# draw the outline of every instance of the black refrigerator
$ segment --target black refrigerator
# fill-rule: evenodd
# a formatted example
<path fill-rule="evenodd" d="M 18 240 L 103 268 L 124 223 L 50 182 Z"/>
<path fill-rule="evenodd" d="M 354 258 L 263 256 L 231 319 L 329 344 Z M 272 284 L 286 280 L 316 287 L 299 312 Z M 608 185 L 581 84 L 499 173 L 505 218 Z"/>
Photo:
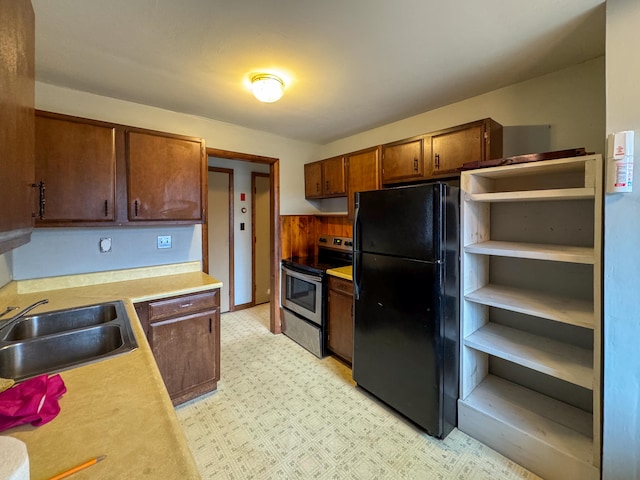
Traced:
<path fill-rule="evenodd" d="M 436 437 L 443 438 L 457 425 L 457 409 L 459 364 L 459 188 L 450 183 L 438 182 L 427 184 L 356 193 L 354 228 L 354 346 L 352 372 L 355 383 Z"/>

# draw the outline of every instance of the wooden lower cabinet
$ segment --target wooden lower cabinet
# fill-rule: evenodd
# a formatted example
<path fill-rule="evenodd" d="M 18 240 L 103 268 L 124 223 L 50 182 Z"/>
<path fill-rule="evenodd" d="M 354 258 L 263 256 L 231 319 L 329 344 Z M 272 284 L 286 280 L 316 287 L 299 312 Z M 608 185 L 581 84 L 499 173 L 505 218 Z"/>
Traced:
<path fill-rule="evenodd" d="M 134 304 L 162 377 L 173 404 L 177 405 L 208 392 L 216 389 L 220 374 L 220 289 L 213 290 Z"/>
<path fill-rule="evenodd" d="M 328 285 L 328 315 L 327 319 L 328 325 L 328 334 L 327 344 L 329 350 L 342 359 L 351 364 L 353 355 L 353 282 L 333 276 L 329 276 Z"/>

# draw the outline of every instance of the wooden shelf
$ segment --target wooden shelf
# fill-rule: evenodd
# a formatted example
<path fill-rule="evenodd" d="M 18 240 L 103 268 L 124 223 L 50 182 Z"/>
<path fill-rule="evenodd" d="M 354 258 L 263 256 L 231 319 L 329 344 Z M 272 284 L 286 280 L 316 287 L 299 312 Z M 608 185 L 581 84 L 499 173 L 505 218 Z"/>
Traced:
<path fill-rule="evenodd" d="M 574 299 L 540 292 L 499 285 L 490 284 L 463 296 L 466 300 L 485 305 L 534 316 L 590 329 L 594 329 L 594 307 L 592 301 Z"/>
<path fill-rule="evenodd" d="M 585 156 L 465 171 L 461 173 L 462 203 L 461 228 L 463 251 L 461 262 L 463 298 L 461 304 L 461 372 L 458 428 L 545 479 L 554 480 L 599 480 L 601 459 L 602 269 L 602 205 L 603 163 L 600 155 Z M 567 341 L 575 337 L 580 340 L 579 347 Z M 510 315 L 516 323 L 504 324 Z"/>
<path fill-rule="evenodd" d="M 469 347 L 560 379 L 588 389 L 593 389 L 593 352 L 589 350 L 516 329 L 492 323 L 488 323 L 464 339 L 464 344 Z"/>
<path fill-rule="evenodd" d="M 595 479 L 599 477 L 598 470 L 592 466 L 593 442 L 591 437 L 592 423 L 592 414 L 489 374 L 467 398 L 459 400 L 459 421 L 462 431 L 466 432 L 495 449 L 506 454 L 516 462 L 524 464 L 531 460 L 531 451 L 544 452 L 545 462 L 538 464 L 538 473 L 546 478 L 570 478 Z M 572 473 L 563 477 L 556 474 L 563 471 Z"/>
<path fill-rule="evenodd" d="M 573 157 L 551 160 L 492 167 L 473 171 L 472 174 L 478 177 L 493 179 L 521 177 L 528 176 L 557 176 L 562 174 L 573 173 L 580 174 L 587 178 L 589 176 L 584 173 L 588 170 L 587 164 L 594 163 L 596 159 L 599 159 L 600 155 L 591 155 L 587 156 Z"/>
<path fill-rule="evenodd" d="M 510 242 L 489 240 L 484 242 L 468 245 L 464 247 L 465 253 L 477 254 L 541 260 L 586 264 L 594 264 L 594 248 L 546 244 L 539 244 L 516 242 Z"/>
<path fill-rule="evenodd" d="M 465 194 L 465 201 L 486 202 L 492 202 L 496 203 L 501 202 L 541 201 L 564 200 L 570 200 L 593 199 L 596 190 L 592 187 L 585 188 L 574 188 L 562 189 L 540 190 L 521 191 L 505 192 L 485 193 Z"/>

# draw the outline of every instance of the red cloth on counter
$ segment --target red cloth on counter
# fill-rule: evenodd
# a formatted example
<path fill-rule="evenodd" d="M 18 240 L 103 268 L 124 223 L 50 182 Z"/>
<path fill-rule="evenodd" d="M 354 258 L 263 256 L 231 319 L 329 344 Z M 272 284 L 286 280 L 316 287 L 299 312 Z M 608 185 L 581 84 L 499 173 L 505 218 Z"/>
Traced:
<path fill-rule="evenodd" d="M 41 375 L 17 384 L 5 391 L 0 393 L 0 431 L 27 423 L 38 426 L 48 423 L 56 417 L 60 411 L 58 400 L 67 391 L 60 374 L 50 376 Z"/>

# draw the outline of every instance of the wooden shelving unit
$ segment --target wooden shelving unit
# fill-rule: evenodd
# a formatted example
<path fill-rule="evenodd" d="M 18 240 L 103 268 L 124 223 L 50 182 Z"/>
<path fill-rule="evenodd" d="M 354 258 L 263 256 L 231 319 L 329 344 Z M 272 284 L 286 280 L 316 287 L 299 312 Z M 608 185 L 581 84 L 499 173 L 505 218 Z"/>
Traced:
<path fill-rule="evenodd" d="M 458 428 L 546 479 L 597 479 L 600 475 L 601 444 L 602 204 L 602 160 L 599 154 L 555 160 L 474 170 L 462 173 L 462 278 L 461 377 Z"/>

